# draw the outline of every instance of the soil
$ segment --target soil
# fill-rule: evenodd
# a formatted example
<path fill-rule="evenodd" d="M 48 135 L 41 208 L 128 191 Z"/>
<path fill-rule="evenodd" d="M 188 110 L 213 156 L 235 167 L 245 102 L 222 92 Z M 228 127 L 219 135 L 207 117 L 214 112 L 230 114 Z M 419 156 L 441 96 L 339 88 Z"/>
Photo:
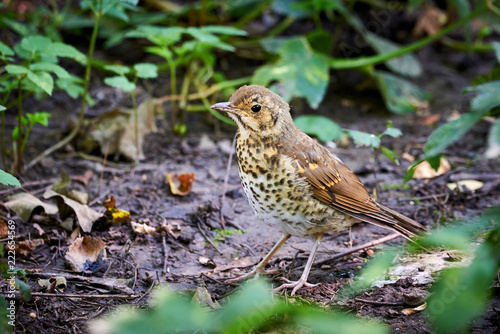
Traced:
<path fill-rule="evenodd" d="M 73 273 L 64 258 L 70 234 L 56 219 L 37 215 L 26 223 L 2 206 L 0 212 L 2 220 L 14 219 L 18 227 L 18 240 L 40 237 L 33 223 L 38 223 L 44 231 L 44 243 L 26 256 L 17 258 L 17 267 L 29 269 L 28 282 L 33 292 L 45 292 L 36 281 L 58 274 L 67 277 L 68 286 L 64 293 L 88 295 L 133 293 L 142 297 L 132 300 L 117 298 L 52 298 L 35 295 L 31 301 L 18 300 L 16 333 L 85 333 L 87 322 L 125 303 L 147 305 L 152 285 L 157 283 L 169 285 L 180 291 L 206 286 L 213 298 L 217 301 L 236 288 L 225 283 L 225 279 L 247 271 L 265 255 L 279 237 L 279 233 L 268 228 L 254 216 L 241 188 L 234 156 L 226 173 L 235 128 L 220 124 L 216 128 L 209 114 L 188 114 L 188 133 L 183 138 L 173 135 L 164 121 L 159 121 L 159 132 L 146 136 L 144 148 L 146 158 L 137 165 L 111 159 L 104 169 L 102 163 L 78 157 L 70 146 L 45 159 L 22 176 L 24 189 L 38 197 L 58 179 L 62 170 L 72 177 L 91 171 L 93 175 L 86 186 L 73 178 L 70 188 L 87 192 L 92 200 L 91 208 L 104 213 L 103 201 L 111 196 L 115 197 L 118 208 L 130 211 L 132 221 L 156 227 L 163 223 L 179 224 L 180 236 L 135 234 L 128 222 L 114 225 L 95 225 L 91 235 L 105 241 L 108 258 L 101 268 L 82 274 Z M 500 188 L 489 175 L 500 175 L 500 162 L 483 159 L 489 123 L 481 122 L 445 152 L 454 169 L 432 180 L 411 180 L 408 188 L 400 185 L 409 162 L 402 160 L 400 167 L 381 157 L 376 165 L 371 149 L 350 145 L 333 149 L 360 178 L 371 193 L 376 184 L 378 201 L 430 227 L 476 216 L 484 209 L 500 203 Z M 408 307 L 403 296 L 411 290 L 418 295 L 429 289 L 428 285 L 420 286 L 403 279 L 394 284 L 364 292 L 345 302 L 336 301 L 336 292 L 354 279 L 367 261 L 387 248 L 401 248 L 406 241 L 398 239 L 314 266 L 309 277 L 310 283 L 322 283 L 318 288 L 302 288 L 296 297 L 318 302 L 326 307 L 341 307 L 358 316 L 377 319 L 389 325 L 393 332 L 415 333 L 432 332 L 427 315 L 422 312 L 407 316 L 399 311 Z M 342 127 L 375 133 L 383 130 L 388 118 L 405 134 L 401 138 L 384 140 L 383 144 L 399 153 L 418 155 L 433 127 L 421 123 L 424 116 L 387 114 L 377 91 L 357 92 L 355 86 L 344 87 L 342 83 L 352 72 L 337 72 L 325 100 L 317 112 L 309 110 L 300 100 L 292 101 L 294 115 L 316 112 L 337 120 Z M 438 46 L 421 50 L 419 57 L 433 60 L 426 63 L 426 74 L 418 82 L 435 95 L 430 107 L 431 112 L 442 115 L 441 125 L 455 109 L 463 112 L 469 97 L 462 97 L 460 91 L 482 70 L 480 65 L 470 66 L 468 71 L 458 72 L 443 63 Z M 70 119 L 76 115 L 79 103 L 56 91 L 53 99 L 41 101 L 27 99 L 25 111 L 49 110 L 54 114 L 48 129 L 35 128 L 26 152 L 27 161 L 57 140 L 46 134 L 66 130 Z M 348 249 L 383 237 L 392 232 L 367 224 L 359 224 L 350 231 L 326 237 L 315 261 L 322 261 Z M 293 238 L 272 259 L 270 267 L 283 269 L 281 276 L 297 279 L 311 247 L 313 240 Z M 98 104 L 87 114 L 94 116 L 119 106 L 130 105 L 128 98 L 94 79 L 92 93 Z M 497 293 L 481 318 L 472 325 L 472 333 L 492 333 L 500 322 L 500 298 Z M 166 180 L 166 173 L 181 173 L 194 172 L 196 181 L 187 196 L 173 196 Z M 486 184 L 475 192 L 451 192 L 446 185 L 453 175 L 474 174 Z M 115 290 L 94 283 L 96 278 L 127 280 L 128 284 L 117 284 Z M 242 234 L 235 233 L 218 240 L 216 247 L 208 242 L 217 238 L 216 229 L 241 230 Z M 17 190 L 0 188 L 0 204 Z M 14 119 L 7 119 L 7 129 L 14 127 Z M 156 91 L 166 86 L 158 84 Z M 139 99 L 147 98 L 144 92 Z"/>

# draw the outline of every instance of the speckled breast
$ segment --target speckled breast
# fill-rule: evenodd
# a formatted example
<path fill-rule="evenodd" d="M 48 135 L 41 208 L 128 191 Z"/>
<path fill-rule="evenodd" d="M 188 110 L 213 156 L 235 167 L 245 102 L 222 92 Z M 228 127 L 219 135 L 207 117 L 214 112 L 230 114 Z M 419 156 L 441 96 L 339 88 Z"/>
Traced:
<path fill-rule="evenodd" d="M 291 158 L 280 153 L 280 148 L 279 144 L 257 138 L 245 137 L 240 132 L 237 136 L 236 148 L 239 171 L 242 186 L 250 204 L 257 216 L 270 226 L 284 233 L 299 237 L 312 236 L 319 233 L 338 232 L 348 229 L 356 220 L 328 206 L 313 198 L 310 187 L 307 181 L 298 175 L 297 168 Z"/>

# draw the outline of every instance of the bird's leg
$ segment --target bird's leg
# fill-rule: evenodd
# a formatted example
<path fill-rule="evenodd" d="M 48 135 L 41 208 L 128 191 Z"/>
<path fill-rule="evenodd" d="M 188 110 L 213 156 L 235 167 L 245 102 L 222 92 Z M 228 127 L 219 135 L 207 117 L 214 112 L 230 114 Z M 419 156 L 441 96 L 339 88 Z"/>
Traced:
<path fill-rule="evenodd" d="M 306 282 L 312 265 L 316 254 L 324 234 L 320 234 L 315 236 L 315 242 L 303 272 L 299 280 L 297 281 L 291 281 L 285 278 L 280 279 L 288 283 L 283 284 L 273 291 L 280 291 L 287 288 L 293 288 L 291 295 L 293 296 L 297 290 L 303 286 L 310 287 L 314 287 L 320 284 L 313 284 Z"/>
<path fill-rule="evenodd" d="M 265 267 L 272 257 L 282 246 L 291 236 L 290 234 L 284 234 L 280 239 L 265 257 L 249 272 L 239 277 L 227 280 L 228 283 L 234 283 L 251 277 L 255 275 L 266 274 L 272 274 L 272 272 L 266 272 L 264 269 Z"/>

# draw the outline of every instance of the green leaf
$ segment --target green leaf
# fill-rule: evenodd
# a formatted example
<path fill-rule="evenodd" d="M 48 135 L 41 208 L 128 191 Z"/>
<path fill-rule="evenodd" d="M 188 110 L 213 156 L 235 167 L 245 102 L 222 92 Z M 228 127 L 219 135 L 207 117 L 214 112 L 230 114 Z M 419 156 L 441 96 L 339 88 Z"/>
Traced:
<path fill-rule="evenodd" d="M 500 42 L 491 42 L 491 45 L 493 48 L 498 62 L 500 63 Z"/>
<path fill-rule="evenodd" d="M 36 124 L 40 124 L 46 127 L 48 126 L 48 120 L 51 116 L 51 114 L 47 112 L 37 112 L 33 113 L 27 113 L 26 116 L 32 126 Z"/>
<path fill-rule="evenodd" d="M 0 43 L 0 53 L 4 56 L 14 56 L 15 53 L 14 52 L 10 47 L 1 42 Z"/>
<path fill-rule="evenodd" d="M 470 327 L 472 321 L 483 313 L 491 296 L 490 285 L 497 275 L 500 265 L 500 223 L 500 206 L 487 211 L 488 217 L 482 216 L 491 222 L 496 222 L 493 229 L 487 236 L 485 241 L 477 249 L 473 260 L 468 267 L 450 269 L 440 274 L 439 280 L 433 287 L 433 291 L 428 300 L 427 312 L 434 327 L 438 333 L 454 333 L 467 331 Z"/>
<path fill-rule="evenodd" d="M 0 169 L 0 184 L 11 186 L 15 186 L 20 187 L 21 185 L 21 184 L 17 178 L 10 174 Z"/>
<path fill-rule="evenodd" d="M 277 63 L 273 65 L 263 66 L 256 71 L 252 79 L 252 83 L 267 86 L 273 81 L 279 81 L 282 85 L 282 95 L 285 100 L 289 101 L 293 96 L 304 97 L 313 108 L 317 108 L 323 99 L 329 80 L 329 75 L 328 58 L 324 55 L 313 50 L 310 46 L 305 37 L 289 39 L 279 49 L 279 53 L 281 57 Z"/>
<path fill-rule="evenodd" d="M 6 300 L 3 295 L 1 296 L 0 297 L 0 332 L 9 334 L 13 332 L 14 327 L 9 324 L 10 318 L 9 319 L 10 314 L 10 310 Z M 14 308 L 15 308 L 15 304 L 9 304 Z M 13 303 L 15 301 L 11 299 Z"/>
<path fill-rule="evenodd" d="M 25 50 L 29 52 L 39 54 L 43 54 L 45 50 L 50 48 L 52 43 L 52 42 L 49 38 L 42 36 L 30 36 L 23 38 L 21 42 L 21 47 Z"/>
<path fill-rule="evenodd" d="M 376 148 L 380 147 L 380 142 L 381 142 L 379 137 L 373 134 L 368 133 L 355 130 L 347 130 L 348 135 L 352 138 L 355 144 L 361 146 L 366 146 Z"/>
<path fill-rule="evenodd" d="M 81 52 L 71 45 L 59 42 L 51 43 L 50 47 L 44 51 L 44 55 L 51 55 L 66 58 L 70 58 L 74 59 L 80 63 L 86 62 L 86 56 Z"/>
<path fill-rule="evenodd" d="M 199 28 L 194 27 L 190 27 L 185 31 L 193 37 L 201 42 L 210 44 L 219 42 L 220 40 L 217 36 L 207 31 L 202 30 Z"/>
<path fill-rule="evenodd" d="M 24 66 L 19 65 L 15 65 L 9 64 L 10 65 L 6 65 L 5 68 L 6 72 L 7 72 L 14 75 L 26 74 L 26 75 L 31 72 L 29 69 Z"/>
<path fill-rule="evenodd" d="M 0 112 L 1 112 L 7 109 L 5 106 L 1 105 L 0 106 Z"/>
<path fill-rule="evenodd" d="M 204 26 L 200 28 L 203 31 L 214 34 L 230 35 L 239 36 L 246 36 L 247 32 L 243 30 L 239 29 L 229 26 L 214 25 L 210 25 L 208 26 Z"/>
<path fill-rule="evenodd" d="M 35 63 L 30 65 L 30 70 L 35 71 L 40 71 L 51 72 L 55 74 L 60 78 L 69 78 L 69 73 L 62 67 L 56 64 L 50 63 Z"/>
<path fill-rule="evenodd" d="M 296 126 L 307 134 L 312 135 L 316 137 L 323 142 L 336 140 L 340 138 L 343 132 L 339 125 L 330 119 L 326 117 L 317 115 L 303 115 L 293 119 Z"/>
<path fill-rule="evenodd" d="M 54 82 L 52 76 L 46 72 L 41 72 L 35 73 L 30 71 L 27 75 L 27 78 L 31 81 L 38 87 L 42 89 L 44 91 L 49 95 L 51 95 L 53 90 Z"/>
<path fill-rule="evenodd" d="M 120 76 L 116 76 L 114 77 L 109 77 L 104 79 L 104 82 L 108 85 L 112 86 L 113 87 L 119 88 L 127 92 L 129 92 L 133 91 L 136 87 L 136 85 L 132 82 L 130 82 L 127 78 Z"/>
<path fill-rule="evenodd" d="M 383 131 L 380 135 L 380 137 L 387 135 L 394 138 L 401 137 L 403 134 L 401 130 L 393 127 L 389 127 Z"/>
<path fill-rule="evenodd" d="M 400 57 L 392 59 L 386 62 L 385 63 L 390 70 L 397 73 L 405 76 L 414 77 L 419 76 L 422 72 L 422 68 L 418 60 L 414 55 L 410 53 Z M 386 39 L 369 32 L 368 32 L 364 34 L 364 36 L 372 47 L 379 53 L 385 53 L 392 52 L 400 48 L 401 46 Z"/>
<path fill-rule="evenodd" d="M 281 46 L 292 39 L 293 38 L 287 37 L 275 37 L 271 38 L 265 38 L 260 41 L 261 44 L 263 48 L 266 52 L 274 54 L 278 54 Z"/>
<path fill-rule="evenodd" d="M 134 68 L 136 72 L 136 76 L 140 78 L 156 78 L 158 75 L 158 69 L 156 65 L 155 64 L 147 63 L 140 63 L 134 65 Z"/>
<path fill-rule="evenodd" d="M 499 157 L 500 155 L 500 119 L 497 119 L 493 126 L 490 129 L 488 137 L 488 148 L 485 154 L 485 156 L 489 159 L 495 159 Z"/>
<path fill-rule="evenodd" d="M 20 291 L 20 297 L 26 301 L 27 301 L 31 300 L 32 296 L 31 295 L 31 290 L 30 286 L 23 281 L 17 277 L 15 279 L 16 289 L 17 287 Z"/>
<path fill-rule="evenodd" d="M 396 152 L 383 146 L 380 147 L 383 154 L 387 157 L 393 162 L 397 165 L 401 164 L 399 162 L 398 156 Z"/>
<path fill-rule="evenodd" d="M 164 46 L 169 46 L 174 44 L 181 40 L 182 34 L 186 32 L 186 28 L 180 27 L 165 27 L 146 25 L 142 25 L 144 26 L 140 26 L 135 30 L 131 31 L 126 34 L 127 37 L 134 37 L 145 38 L 157 45 Z"/>
<path fill-rule="evenodd" d="M 118 65 L 107 65 L 103 67 L 108 71 L 114 72 L 114 73 L 119 75 L 122 76 L 130 72 L 130 68 L 128 66 Z"/>
<path fill-rule="evenodd" d="M 314 14 L 311 8 L 305 8 L 302 6 L 300 6 L 301 0 L 274 0 L 271 5 L 272 9 L 276 12 L 283 15 L 297 19 L 305 18 L 310 17 Z"/>
<path fill-rule="evenodd" d="M 373 71 L 373 77 L 377 82 L 381 93 L 387 107 L 391 112 L 398 113 L 405 113 L 414 112 L 422 106 L 431 98 L 431 94 L 423 91 L 417 86 L 404 79 L 383 71 Z"/>

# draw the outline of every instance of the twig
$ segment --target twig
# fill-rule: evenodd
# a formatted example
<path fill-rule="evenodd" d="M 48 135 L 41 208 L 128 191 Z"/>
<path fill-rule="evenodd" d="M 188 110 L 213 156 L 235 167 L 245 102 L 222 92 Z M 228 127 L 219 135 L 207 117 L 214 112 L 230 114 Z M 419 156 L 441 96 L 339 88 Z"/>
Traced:
<path fill-rule="evenodd" d="M 197 226 L 198 228 L 203 237 L 210 243 L 219 254 L 223 255 L 223 254 L 216 246 L 213 242 L 204 232 L 201 227 L 200 223 L 198 221 Z"/>
<path fill-rule="evenodd" d="M 46 293 L 36 292 L 32 292 L 31 295 L 34 296 L 46 297 L 69 298 L 80 298 L 101 299 L 99 298 L 106 299 L 134 299 L 140 296 L 131 294 L 133 295 L 116 294 L 116 295 L 112 294 L 90 295 L 71 294 L 67 294 L 61 293 L 63 294 Z"/>
<path fill-rule="evenodd" d="M 355 301 L 370 304 L 384 306 L 399 306 L 405 304 L 402 302 L 391 302 L 375 301 L 367 300 L 359 298 L 355 298 Z"/>
<path fill-rule="evenodd" d="M 226 173 L 222 190 L 222 193 L 220 201 L 220 217 L 222 228 L 225 228 L 225 220 L 223 214 L 223 207 L 225 203 L 225 195 L 231 167 L 233 155 L 234 150 L 236 141 L 236 135 L 235 135 L 232 142 L 229 156 L 226 168 Z"/>
<path fill-rule="evenodd" d="M 319 265 L 338 259 L 356 252 L 358 251 L 378 245 L 394 239 L 401 236 L 400 234 L 396 233 L 389 235 L 370 242 L 361 245 L 350 249 L 344 252 L 335 255 L 327 259 L 322 260 L 314 263 L 313 265 Z M 296 268 L 297 269 L 301 269 L 305 267 L 306 266 L 301 266 Z"/>
<path fill-rule="evenodd" d="M 167 271 L 167 264 L 169 253 L 168 249 L 167 251 L 166 236 L 166 232 L 164 231 L 162 231 L 162 241 L 164 256 L 163 270 L 163 274 L 166 275 Z"/>
<path fill-rule="evenodd" d="M 90 202 L 88 204 L 89 208 L 91 206 L 102 199 L 103 198 L 107 196 L 111 191 L 111 189 L 108 189 L 106 190 L 101 194 Z"/>

